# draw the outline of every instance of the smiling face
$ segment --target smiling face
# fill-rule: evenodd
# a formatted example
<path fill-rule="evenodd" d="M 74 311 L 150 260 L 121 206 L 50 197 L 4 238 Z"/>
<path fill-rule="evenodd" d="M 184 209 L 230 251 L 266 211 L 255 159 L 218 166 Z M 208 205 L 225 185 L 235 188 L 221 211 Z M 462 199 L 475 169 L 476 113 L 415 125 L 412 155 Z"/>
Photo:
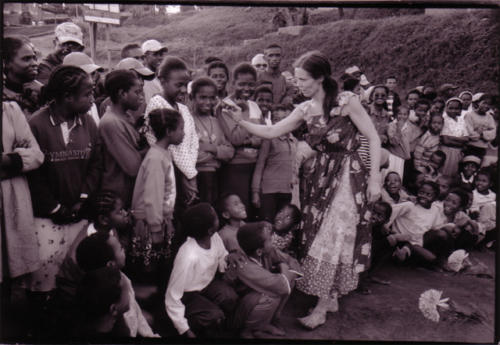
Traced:
<path fill-rule="evenodd" d="M 222 214 L 224 218 L 238 220 L 242 220 L 246 219 L 247 215 L 245 207 L 238 195 L 230 195 L 225 202 L 225 209 Z"/>
<path fill-rule="evenodd" d="M 190 76 L 187 70 L 182 69 L 180 70 L 174 70 L 170 71 L 168 76 L 160 78 L 161 83 L 163 90 L 165 98 L 171 103 L 176 103 L 179 96 L 187 93 L 187 85 L 190 80 Z"/>
<path fill-rule="evenodd" d="M 417 197 L 417 203 L 423 207 L 426 208 L 430 208 L 430 207 L 436 196 L 434 190 L 431 186 L 427 184 L 423 184 L 418 190 Z"/>
<path fill-rule="evenodd" d="M 478 168 L 479 168 L 477 164 L 473 162 L 466 162 L 463 166 L 463 173 L 464 177 L 469 178 L 475 174 L 478 170 Z"/>
<path fill-rule="evenodd" d="M 213 86 L 207 85 L 208 86 L 203 86 L 198 90 L 194 96 L 193 101 L 193 105 L 195 109 L 196 114 L 203 115 L 211 115 L 215 106 L 217 103 L 216 90 Z"/>
<path fill-rule="evenodd" d="M 233 83 L 234 87 L 235 99 L 240 100 L 247 101 L 252 97 L 255 90 L 256 82 L 254 75 L 249 73 L 239 73 Z"/>
<path fill-rule="evenodd" d="M 443 202 L 443 211 L 446 216 L 452 216 L 456 214 L 460 209 L 461 205 L 461 199 L 459 195 L 454 193 L 449 193 L 446 197 Z"/>
<path fill-rule="evenodd" d="M 419 95 L 416 93 L 410 93 L 408 96 L 407 100 L 407 104 L 410 109 L 414 109 L 414 108 L 416 104 L 419 99 Z"/>
<path fill-rule="evenodd" d="M 26 43 L 20 47 L 15 55 L 11 61 L 5 62 L 5 67 L 4 71 L 9 79 L 23 83 L 34 81 L 36 77 L 38 72 L 38 68 L 37 57 L 34 48 L 30 44 Z"/>
<path fill-rule="evenodd" d="M 398 194 L 401 188 L 401 180 L 400 176 L 396 173 L 389 173 L 386 177 L 384 186 L 388 193 L 392 195 Z"/>
<path fill-rule="evenodd" d="M 398 109 L 397 117 L 397 121 L 403 123 L 407 121 L 409 116 L 409 110 L 407 109 L 408 108 L 402 107 Z"/>
<path fill-rule="evenodd" d="M 297 82 L 297 85 L 300 91 L 305 97 L 312 98 L 318 91 L 322 89 L 323 76 L 315 80 L 307 71 L 299 67 L 295 68 L 295 69 L 295 78 Z"/>
<path fill-rule="evenodd" d="M 255 100 L 263 114 L 267 114 L 271 109 L 273 102 L 272 96 L 273 95 L 268 92 L 259 92 Z"/>
<path fill-rule="evenodd" d="M 446 111 L 447 115 L 453 118 L 455 118 L 461 114 L 462 107 L 461 106 L 460 102 L 456 101 L 450 101 L 446 107 Z"/>
<path fill-rule="evenodd" d="M 469 107 L 472 101 L 472 95 L 465 93 L 460 98 L 462 101 L 462 108 L 463 110 L 467 110 Z"/>
<path fill-rule="evenodd" d="M 486 174 L 482 173 L 478 173 L 476 176 L 474 183 L 476 188 L 478 192 L 486 194 L 487 193 L 490 186 L 491 185 L 489 176 Z"/>

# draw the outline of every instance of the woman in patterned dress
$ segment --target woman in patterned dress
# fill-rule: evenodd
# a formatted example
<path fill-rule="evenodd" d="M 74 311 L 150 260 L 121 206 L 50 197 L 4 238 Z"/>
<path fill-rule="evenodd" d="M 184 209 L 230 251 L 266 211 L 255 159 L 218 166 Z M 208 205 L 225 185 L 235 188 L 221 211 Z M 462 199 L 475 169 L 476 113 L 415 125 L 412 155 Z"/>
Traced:
<path fill-rule="evenodd" d="M 251 123 L 242 119 L 240 110 L 235 108 L 228 110 L 236 121 L 251 133 L 268 139 L 277 137 L 294 130 L 305 122 L 308 128 L 306 140 L 311 147 L 318 152 L 309 173 L 304 179 L 306 193 L 301 198 L 303 216 L 302 267 L 305 274 L 303 279 L 297 282 L 297 288 L 306 293 L 318 297 L 318 302 L 311 314 L 298 320 L 306 327 L 312 329 L 326 322 L 326 313 L 338 311 L 337 298 L 352 291 L 357 287 L 359 274 L 368 268 L 370 250 L 370 236 L 368 203 L 376 200 L 380 195 L 380 141 L 375 127 L 354 93 L 346 91 L 337 96 L 337 84 L 331 77 L 331 68 L 327 57 L 320 52 L 314 51 L 303 55 L 295 62 L 295 74 L 301 92 L 311 100 L 302 103 L 285 119 L 272 126 L 264 126 Z M 369 171 L 360 157 L 358 151 L 360 133 L 369 140 L 371 163 Z"/>

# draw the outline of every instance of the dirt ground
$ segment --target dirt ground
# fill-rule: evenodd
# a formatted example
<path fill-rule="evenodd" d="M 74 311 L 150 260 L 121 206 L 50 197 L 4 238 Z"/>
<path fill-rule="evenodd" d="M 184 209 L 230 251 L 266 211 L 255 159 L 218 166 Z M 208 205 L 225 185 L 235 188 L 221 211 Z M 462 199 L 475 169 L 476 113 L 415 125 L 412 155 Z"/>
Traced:
<path fill-rule="evenodd" d="M 308 331 L 300 326 L 295 318 L 305 316 L 313 302 L 311 298 L 295 290 L 288 302 L 282 316 L 282 323 L 287 333 L 285 338 L 297 340 L 401 341 L 492 343 L 494 339 L 495 279 L 468 275 L 437 272 L 421 268 L 404 267 L 389 263 L 381 269 L 378 275 L 392 282 L 389 286 L 374 284 L 367 285 L 372 292 L 368 296 L 359 292 L 354 292 L 340 299 L 340 310 L 334 314 L 329 314 L 326 324 L 312 331 Z M 468 320 L 463 318 L 453 318 L 441 312 L 441 322 L 435 323 L 424 318 L 418 308 L 418 300 L 421 293 L 429 289 L 443 290 L 443 298 L 449 297 L 452 301 L 480 312 L 483 316 L 483 321 Z M 29 312 L 24 305 L 18 305 L 6 319 L 0 321 L 0 340 L 15 341 L 34 341 L 26 338 L 26 316 Z M 168 325 L 168 321 L 156 319 L 155 330 L 171 342 L 184 341 L 175 337 L 175 331 Z M 470 253 L 472 258 L 479 260 L 488 266 L 490 272 L 494 275 L 495 255 L 492 251 Z M 160 298 L 156 303 L 156 308 L 164 308 Z M 35 342 L 44 342 L 40 339 Z"/>

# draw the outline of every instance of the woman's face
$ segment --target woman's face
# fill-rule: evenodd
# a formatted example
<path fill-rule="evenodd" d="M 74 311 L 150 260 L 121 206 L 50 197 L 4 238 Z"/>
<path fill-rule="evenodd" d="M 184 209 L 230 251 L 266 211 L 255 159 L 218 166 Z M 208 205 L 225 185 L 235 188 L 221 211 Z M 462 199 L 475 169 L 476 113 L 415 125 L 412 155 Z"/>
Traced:
<path fill-rule="evenodd" d="M 419 99 L 419 95 L 415 93 L 412 93 L 408 95 L 407 103 L 409 108 L 413 110 L 416 104 Z"/>
<path fill-rule="evenodd" d="M 381 106 L 386 102 L 387 98 L 387 93 L 385 88 L 378 87 L 373 90 L 372 97 L 372 101 L 373 101 L 375 105 Z"/>
<path fill-rule="evenodd" d="M 216 67 L 211 69 L 209 74 L 208 76 L 212 79 L 213 79 L 217 86 L 218 91 L 226 90 L 226 86 L 228 81 L 228 77 L 224 68 L 220 67 Z"/>
<path fill-rule="evenodd" d="M 234 91 L 236 99 L 246 101 L 250 99 L 254 95 L 256 85 L 256 81 L 254 75 L 250 73 L 239 73 L 234 81 Z"/>
<path fill-rule="evenodd" d="M 301 92 L 304 96 L 310 98 L 314 96 L 319 90 L 323 88 L 322 83 L 324 78 L 315 79 L 305 70 L 299 67 L 295 68 L 295 76 L 297 83 L 297 85 Z"/>
<path fill-rule="evenodd" d="M 5 73 L 9 76 L 14 76 L 18 80 L 23 83 L 34 81 L 38 73 L 38 66 L 37 57 L 34 49 L 30 44 L 24 43 L 19 49 L 11 61 L 5 63 Z"/>
<path fill-rule="evenodd" d="M 460 102 L 456 101 L 453 101 L 449 102 L 446 108 L 447 115 L 454 118 L 460 115 L 461 113 L 462 108 Z"/>
<path fill-rule="evenodd" d="M 466 93 L 459 98 L 462 100 L 462 108 L 463 110 L 467 110 L 469 107 L 472 101 L 472 96 L 470 94 Z"/>

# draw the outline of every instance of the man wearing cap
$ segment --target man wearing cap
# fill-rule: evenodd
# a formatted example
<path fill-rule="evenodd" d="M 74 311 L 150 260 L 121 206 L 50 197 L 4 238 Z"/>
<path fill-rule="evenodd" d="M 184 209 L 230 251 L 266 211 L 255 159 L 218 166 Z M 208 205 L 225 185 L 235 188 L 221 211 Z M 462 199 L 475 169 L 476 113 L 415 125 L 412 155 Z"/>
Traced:
<path fill-rule="evenodd" d="M 142 45 L 142 50 L 144 54 L 144 62 L 145 66 L 157 74 L 157 70 L 163 59 L 166 55 L 169 49 L 156 40 L 146 40 Z M 146 105 L 152 97 L 157 94 L 162 94 L 163 91 L 159 80 L 156 76 L 153 80 L 149 81 L 145 81 L 144 86 L 144 90 Z"/>
<path fill-rule="evenodd" d="M 55 30 L 54 44 L 55 48 L 54 52 L 50 54 L 39 64 L 37 80 L 43 84 L 47 84 L 50 74 L 55 67 L 61 65 L 65 56 L 73 52 L 82 52 L 84 48 L 83 41 L 83 35 L 79 26 L 71 22 L 65 22 L 58 25 Z"/>
<path fill-rule="evenodd" d="M 345 70 L 345 74 L 349 75 L 351 77 L 359 80 L 361 88 L 360 93 L 360 102 L 363 104 L 367 104 L 369 101 L 369 96 L 371 92 L 372 89 L 370 88 L 371 84 L 365 75 L 360 69 L 358 66 L 354 65 L 354 66 L 349 67 Z"/>
<path fill-rule="evenodd" d="M 85 71 L 92 79 L 95 86 L 99 81 L 100 77 L 99 73 L 105 70 L 100 66 L 95 64 L 93 60 L 89 56 L 84 53 L 80 52 L 72 52 L 65 56 L 62 62 L 63 65 L 70 65 L 79 67 Z M 97 126 L 99 125 L 100 119 L 97 107 L 95 101 L 88 113 L 92 119 L 93 119 Z"/>
<path fill-rule="evenodd" d="M 437 91 L 437 95 L 438 97 L 442 97 L 445 101 L 446 100 L 455 96 L 455 93 L 458 88 L 459 87 L 452 84 L 446 83 L 440 86 Z"/>

